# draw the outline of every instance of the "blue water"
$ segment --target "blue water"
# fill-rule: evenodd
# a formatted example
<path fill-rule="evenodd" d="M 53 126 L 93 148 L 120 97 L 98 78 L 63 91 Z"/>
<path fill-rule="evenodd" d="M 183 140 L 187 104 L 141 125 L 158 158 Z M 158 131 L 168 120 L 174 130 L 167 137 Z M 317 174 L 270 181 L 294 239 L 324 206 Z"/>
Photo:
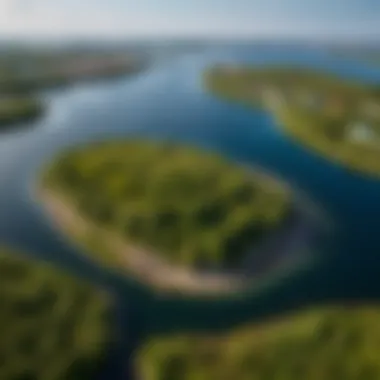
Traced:
<path fill-rule="evenodd" d="M 262 64 L 295 64 L 327 70 L 348 78 L 371 82 L 380 82 L 380 71 L 366 67 L 362 64 L 331 57 L 319 50 L 290 47 L 218 46 L 201 53 L 187 54 L 154 65 L 147 71 L 131 78 L 90 85 L 84 85 L 43 95 L 49 104 L 49 112 L 44 118 L 22 132 L 0 135 L 0 241 L 22 248 L 112 289 L 121 301 L 117 315 L 122 331 L 124 353 L 134 348 L 145 334 L 179 329 L 226 328 L 245 320 L 309 303 L 350 297 L 377 298 L 380 294 L 378 275 L 380 271 L 380 182 L 353 174 L 304 149 L 287 138 L 269 114 L 218 100 L 203 91 L 201 75 L 204 68 L 218 62 L 236 62 Z M 188 142 L 219 151 L 234 160 L 263 167 L 281 177 L 302 191 L 328 214 L 335 227 L 335 234 L 318 243 L 319 264 L 303 272 L 297 273 L 259 292 L 253 291 L 249 296 L 239 300 L 187 300 L 176 297 L 158 298 L 131 280 L 124 279 L 103 270 L 83 256 L 44 218 L 40 207 L 29 197 L 43 164 L 67 146 L 105 138 L 125 137 L 137 135 Z M 113 376 L 121 372 L 113 363 Z"/>

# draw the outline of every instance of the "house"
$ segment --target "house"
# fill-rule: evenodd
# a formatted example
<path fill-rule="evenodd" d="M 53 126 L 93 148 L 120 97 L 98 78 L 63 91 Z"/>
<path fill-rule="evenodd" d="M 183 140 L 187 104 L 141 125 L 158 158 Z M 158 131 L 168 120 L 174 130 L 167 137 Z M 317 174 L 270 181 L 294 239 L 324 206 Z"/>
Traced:
<path fill-rule="evenodd" d="M 348 126 L 347 129 L 348 139 L 354 142 L 361 143 L 368 143 L 372 141 L 377 138 L 377 136 L 372 127 L 366 123 L 362 122 L 355 122 Z"/>

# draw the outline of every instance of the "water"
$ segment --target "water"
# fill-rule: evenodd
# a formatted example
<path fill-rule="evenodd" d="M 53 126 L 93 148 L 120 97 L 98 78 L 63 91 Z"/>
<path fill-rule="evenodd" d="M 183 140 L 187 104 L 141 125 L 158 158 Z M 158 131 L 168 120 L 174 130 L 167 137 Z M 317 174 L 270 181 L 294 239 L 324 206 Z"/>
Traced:
<path fill-rule="evenodd" d="M 149 70 L 136 76 L 109 82 L 78 86 L 43 95 L 50 107 L 47 116 L 21 133 L 3 134 L 0 139 L 0 241 L 16 246 L 65 267 L 78 274 L 110 288 L 120 300 L 116 314 L 123 338 L 105 377 L 122 378 L 120 355 L 127 355 L 149 334 L 179 330 L 228 328 L 246 320 L 312 303 L 349 298 L 377 298 L 380 294 L 378 275 L 380 268 L 380 237 L 378 230 L 380 215 L 380 182 L 352 174 L 295 144 L 282 134 L 281 129 L 268 114 L 217 100 L 203 91 L 200 77 L 204 68 L 217 62 L 291 63 L 326 69 L 344 76 L 365 81 L 380 81 L 380 72 L 355 63 L 329 57 L 320 51 L 305 48 L 252 46 L 220 46 L 201 53 L 189 54 L 156 64 Z M 65 147 L 101 139 L 128 136 L 144 136 L 188 142 L 219 151 L 236 161 L 262 166 L 281 177 L 300 190 L 326 211 L 336 227 L 334 237 L 319 242 L 317 255 L 319 260 L 302 270 L 277 279 L 259 289 L 253 288 L 246 297 L 204 300 L 175 297 L 158 297 L 140 285 L 103 270 L 82 255 L 45 219 L 39 206 L 30 199 L 30 193 L 36 185 L 42 165 Z"/>

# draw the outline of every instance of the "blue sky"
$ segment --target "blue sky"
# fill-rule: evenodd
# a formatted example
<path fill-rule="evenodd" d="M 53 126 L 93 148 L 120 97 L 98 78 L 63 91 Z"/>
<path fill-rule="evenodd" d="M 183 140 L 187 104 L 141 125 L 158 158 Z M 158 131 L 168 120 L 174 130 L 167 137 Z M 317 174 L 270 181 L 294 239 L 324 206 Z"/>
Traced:
<path fill-rule="evenodd" d="M 292 36 L 324 38 L 368 38 L 380 40 L 380 0 L 0 0 L 0 37 L 14 36 L 75 37 L 139 37 L 166 36 L 259 37 L 282 37 Z"/>

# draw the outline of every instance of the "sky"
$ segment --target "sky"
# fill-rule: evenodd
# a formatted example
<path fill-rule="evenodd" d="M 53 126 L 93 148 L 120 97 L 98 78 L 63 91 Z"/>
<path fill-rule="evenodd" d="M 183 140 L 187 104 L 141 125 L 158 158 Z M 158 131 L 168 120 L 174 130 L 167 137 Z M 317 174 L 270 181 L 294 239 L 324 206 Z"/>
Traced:
<path fill-rule="evenodd" d="M 380 0 L 0 0 L 0 38 L 16 37 L 21 38 L 92 38 L 181 37 L 229 37 L 233 38 L 300 37 L 323 39 L 368 39 L 380 41 Z"/>

